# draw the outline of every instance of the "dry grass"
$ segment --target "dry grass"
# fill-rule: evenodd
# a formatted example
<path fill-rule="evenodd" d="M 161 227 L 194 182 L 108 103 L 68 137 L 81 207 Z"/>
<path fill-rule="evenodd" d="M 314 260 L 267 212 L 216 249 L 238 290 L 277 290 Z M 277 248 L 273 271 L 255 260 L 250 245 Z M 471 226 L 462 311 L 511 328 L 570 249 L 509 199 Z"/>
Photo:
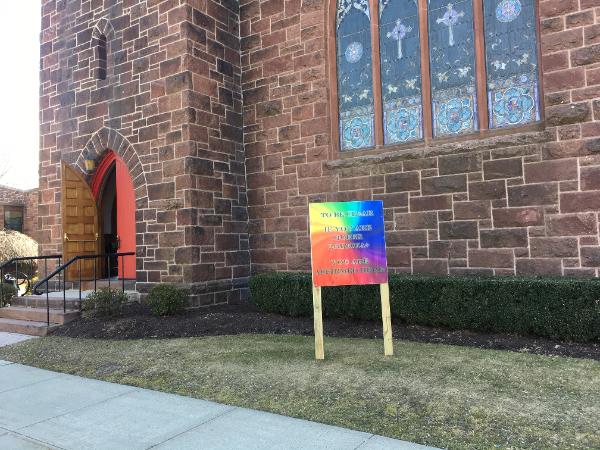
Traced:
<path fill-rule="evenodd" d="M 233 336 L 163 340 L 114 341 L 85 340 L 54 337 L 30 341 L 0 350 L 0 358 L 79 375 L 170 392 L 294 416 L 441 447 L 466 448 L 600 448 L 600 362 L 489 350 L 395 341 L 396 357 L 384 358 L 381 340 L 326 339 L 326 362 L 313 361 L 313 338 L 289 336 Z"/>
<path fill-rule="evenodd" d="M 38 256 L 38 243 L 27 235 L 11 230 L 0 230 L 0 261 L 5 261 L 15 257 Z"/>
<path fill-rule="evenodd" d="M 21 257 L 38 256 L 38 243 L 30 237 L 17 231 L 7 230 L 0 230 L 0 264 L 13 258 Z M 23 263 L 19 264 L 19 270 L 28 273 L 29 275 L 33 275 L 38 265 L 35 263 Z"/>

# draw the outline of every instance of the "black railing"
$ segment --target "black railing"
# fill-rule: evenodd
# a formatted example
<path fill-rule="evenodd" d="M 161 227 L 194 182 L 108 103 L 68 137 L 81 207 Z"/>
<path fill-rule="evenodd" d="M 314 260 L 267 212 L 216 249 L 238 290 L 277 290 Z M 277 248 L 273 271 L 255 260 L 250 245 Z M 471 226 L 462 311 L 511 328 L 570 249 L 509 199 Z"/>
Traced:
<path fill-rule="evenodd" d="M 121 258 L 121 266 L 123 271 L 123 275 L 121 279 L 123 292 L 125 292 L 125 285 L 126 279 L 124 275 L 125 269 L 125 258 L 129 256 L 135 256 L 136 252 L 129 252 L 125 253 L 118 253 L 91 255 L 81 255 L 72 258 L 64 264 L 60 265 L 58 268 L 34 285 L 32 291 L 34 295 L 41 295 L 44 293 L 40 289 L 41 286 L 46 286 L 47 323 L 50 324 L 49 281 L 58 276 L 60 281 L 60 276 L 62 273 L 63 308 L 63 312 L 66 313 L 66 270 L 77 263 L 79 287 L 79 300 L 81 303 L 82 297 L 82 282 L 94 282 L 94 292 L 97 292 L 98 270 L 98 260 L 102 260 L 106 259 L 107 265 L 108 288 L 111 289 L 111 279 L 110 275 L 111 271 L 111 259 L 116 258 Z M 82 279 L 81 262 L 86 260 L 94 260 L 94 275 L 92 279 Z"/>
<path fill-rule="evenodd" d="M 0 265 L 0 282 L 3 283 L 5 282 L 5 270 L 6 269 L 14 265 L 14 276 L 16 284 L 18 290 L 18 285 L 19 263 L 38 261 L 44 260 L 45 271 L 44 274 L 47 275 L 48 273 L 48 260 L 58 260 L 58 265 L 60 266 L 62 262 L 62 254 L 57 254 L 55 255 L 38 256 L 28 257 L 19 257 L 13 258 L 5 262 Z M 26 295 L 29 289 L 26 289 L 22 296 Z M 27 281 L 29 281 L 29 275 L 25 274 L 27 277 Z M 19 293 L 17 290 L 17 296 Z M 38 269 L 39 272 L 39 266 Z"/>

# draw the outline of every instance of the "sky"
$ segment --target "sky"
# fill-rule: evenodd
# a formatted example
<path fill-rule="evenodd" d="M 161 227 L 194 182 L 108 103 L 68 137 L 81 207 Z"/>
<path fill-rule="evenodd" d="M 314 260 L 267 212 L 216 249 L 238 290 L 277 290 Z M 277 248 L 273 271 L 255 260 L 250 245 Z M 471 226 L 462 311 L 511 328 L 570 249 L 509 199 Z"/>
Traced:
<path fill-rule="evenodd" d="M 3 11 L 0 15 L 0 106 L 0 174 L 8 164 L 8 173 L 0 179 L 0 184 L 26 189 L 38 187 L 39 135 L 38 105 L 39 79 L 39 46 L 41 1 L 37 0 L 17 0 L 3 2 Z"/>

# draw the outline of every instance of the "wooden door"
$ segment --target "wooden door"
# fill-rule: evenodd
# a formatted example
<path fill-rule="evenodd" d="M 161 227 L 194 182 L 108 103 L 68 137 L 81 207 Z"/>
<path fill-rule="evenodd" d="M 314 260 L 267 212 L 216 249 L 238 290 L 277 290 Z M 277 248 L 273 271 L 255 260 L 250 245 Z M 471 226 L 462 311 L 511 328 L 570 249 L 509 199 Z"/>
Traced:
<path fill-rule="evenodd" d="M 75 169 L 62 162 L 62 200 L 61 204 L 63 233 L 63 257 L 65 262 L 76 256 L 98 254 L 100 249 L 98 212 L 94 196 L 89 186 L 81 174 Z M 66 275 L 68 280 L 74 281 L 78 280 L 81 272 L 81 278 L 85 280 L 94 279 L 94 260 L 82 260 L 72 265 L 67 271 Z M 98 259 L 98 267 L 101 267 L 101 263 Z"/>
<path fill-rule="evenodd" d="M 135 216 L 136 206 L 134 186 L 127 166 L 121 158 L 117 157 L 116 162 L 117 229 L 119 246 L 118 253 L 125 253 L 136 252 L 136 225 Z M 118 268 L 119 278 L 132 279 L 136 279 L 136 260 L 135 256 L 127 256 L 123 258 L 118 258 Z"/>

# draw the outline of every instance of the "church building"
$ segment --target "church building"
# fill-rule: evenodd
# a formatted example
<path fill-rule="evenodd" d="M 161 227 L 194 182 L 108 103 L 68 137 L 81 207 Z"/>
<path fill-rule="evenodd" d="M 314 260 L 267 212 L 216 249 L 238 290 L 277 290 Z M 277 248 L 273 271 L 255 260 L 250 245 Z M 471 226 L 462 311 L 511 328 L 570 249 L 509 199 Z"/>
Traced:
<path fill-rule="evenodd" d="M 308 205 L 317 201 L 383 200 L 389 268 L 394 272 L 448 274 L 525 275 L 597 277 L 600 266 L 599 220 L 600 202 L 600 2 L 593 0 L 42 0 L 40 116 L 40 183 L 37 233 L 43 254 L 62 253 L 64 257 L 117 251 L 136 253 L 115 263 L 115 276 L 136 280 L 136 289 L 142 293 L 158 282 L 189 285 L 194 307 L 246 299 L 249 276 L 260 271 L 310 271 Z"/>

